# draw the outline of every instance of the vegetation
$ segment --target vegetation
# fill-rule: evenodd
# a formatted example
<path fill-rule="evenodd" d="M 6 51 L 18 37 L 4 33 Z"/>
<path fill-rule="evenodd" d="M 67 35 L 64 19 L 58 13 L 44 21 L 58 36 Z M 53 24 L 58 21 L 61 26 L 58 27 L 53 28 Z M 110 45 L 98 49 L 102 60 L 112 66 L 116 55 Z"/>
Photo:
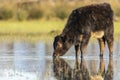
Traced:
<path fill-rule="evenodd" d="M 0 20 L 7 20 L 13 17 L 13 13 L 12 10 L 3 8 L 0 8 Z"/>
<path fill-rule="evenodd" d="M 22 40 L 20 39 L 25 40 L 30 40 L 34 42 L 37 40 L 48 40 L 49 43 L 50 39 L 53 40 L 53 36 L 54 37 L 58 34 L 60 34 L 66 23 L 66 20 L 62 21 L 60 20 L 54 21 L 56 20 L 47 21 L 35 20 L 33 21 L 21 21 L 23 22 L 15 21 L 0 21 L 0 41 L 3 40 L 3 41 L 7 40 L 5 41 L 10 40 L 20 40 L 18 39 Z M 120 38 L 118 37 L 120 34 L 120 22 L 115 22 L 114 25 L 115 32 L 114 32 L 116 37 L 114 38 Z"/>
<path fill-rule="evenodd" d="M 0 5 L 0 20 L 5 20 L 12 19 L 21 21 L 26 20 L 41 19 L 45 19 L 49 20 L 54 19 L 62 19 L 60 20 L 66 19 L 73 9 L 83 6 L 92 4 L 97 3 L 102 3 L 104 2 L 101 0 L 58 0 L 54 1 L 50 0 L 41 0 L 40 2 L 35 0 L 31 1 L 27 0 L 26 2 L 23 0 L 20 1 L 22 2 L 18 2 L 15 0 L 11 0 L 11 2 L 7 1 L 1 2 Z M 115 15 L 115 20 L 120 20 L 120 13 L 119 15 L 120 11 L 120 1 L 118 0 L 105 0 L 107 1 L 103 1 L 106 2 L 110 3 L 114 11 Z"/>
<path fill-rule="evenodd" d="M 11 38 L 17 36 L 21 38 L 21 36 L 27 37 L 34 36 L 38 37 L 45 38 L 45 36 L 54 36 L 60 33 L 64 27 L 66 23 L 66 20 L 73 9 L 86 5 L 92 4 L 95 3 L 100 3 L 104 1 L 100 0 L 58 0 L 51 2 L 53 0 L 41 0 L 41 2 L 34 2 L 15 2 L 17 0 L 13 0 L 7 1 L 3 0 L 4 2 L 3 4 L 1 1 L 0 6 L 0 38 L 3 38 L 3 36 L 10 36 Z M 104 2 L 109 2 L 111 5 L 114 11 L 115 15 L 114 17 L 115 21 L 115 35 L 119 35 L 120 33 L 120 27 L 119 29 L 120 23 L 120 4 L 119 6 L 120 2 L 117 0 L 107 0 Z M 22 1 L 24 0 L 20 0 Z M 12 1 L 14 2 L 10 2 Z"/>
<path fill-rule="evenodd" d="M 66 23 L 66 20 L 62 21 L 60 20 L 54 21 L 56 20 L 47 21 L 39 20 L 35 20 L 33 21 L 25 21 L 21 22 L 17 21 L 0 21 L 0 33 L 5 35 L 6 33 L 13 34 L 31 34 L 46 35 L 50 34 L 54 35 L 55 32 L 55 35 L 60 33 L 64 27 Z M 120 30 L 119 25 L 120 27 L 120 22 L 115 22 L 114 24 L 115 28 L 114 26 L 115 32 L 115 34 L 120 34 Z"/>

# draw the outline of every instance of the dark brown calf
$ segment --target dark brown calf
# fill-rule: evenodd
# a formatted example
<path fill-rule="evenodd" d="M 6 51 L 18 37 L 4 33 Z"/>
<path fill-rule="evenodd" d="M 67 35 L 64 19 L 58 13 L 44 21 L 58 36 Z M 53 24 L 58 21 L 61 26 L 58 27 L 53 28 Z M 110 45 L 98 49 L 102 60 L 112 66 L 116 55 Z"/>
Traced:
<path fill-rule="evenodd" d="M 113 12 L 110 6 L 111 5 L 107 3 L 104 3 L 100 4 L 96 4 L 83 7 L 73 10 L 69 17 L 69 18 L 65 27 L 63 31 L 60 35 L 56 36 L 53 44 L 54 48 L 54 51 L 53 56 L 61 56 L 65 54 L 72 45 L 75 45 L 76 57 L 77 57 L 80 49 L 81 53 L 81 58 L 83 55 L 83 53 L 85 53 L 86 48 L 90 38 L 93 37 L 97 38 L 100 46 L 100 56 L 104 56 L 103 55 L 105 44 L 105 42 L 107 42 L 109 50 L 110 56 L 112 56 L 113 50 L 113 39 L 114 41 L 113 35 L 114 31 L 113 22 Z"/>

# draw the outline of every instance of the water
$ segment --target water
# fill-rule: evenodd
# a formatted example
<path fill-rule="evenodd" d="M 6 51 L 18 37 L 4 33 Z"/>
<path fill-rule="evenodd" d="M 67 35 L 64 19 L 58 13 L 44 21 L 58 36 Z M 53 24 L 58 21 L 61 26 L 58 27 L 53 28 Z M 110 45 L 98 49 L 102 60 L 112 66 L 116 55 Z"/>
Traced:
<path fill-rule="evenodd" d="M 120 80 L 120 43 L 119 41 L 115 41 L 114 46 L 114 53 L 113 58 L 110 58 L 109 60 L 109 52 L 107 46 L 106 47 L 103 58 L 99 58 L 99 47 L 97 42 L 90 42 L 84 55 L 84 59 L 75 59 L 75 54 L 74 47 L 73 47 L 63 56 L 57 59 L 53 59 L 52 56 L 53 49 L 52 47 L 52 43 L 46 43 L 42 41 L 34 42 L 36 43 L 31 43 L 28 41 L 24 41 L 20 40 L 22 41 L 7 42 L 3 41 L 0 42 L 0 80 L 104 80 Z"/>

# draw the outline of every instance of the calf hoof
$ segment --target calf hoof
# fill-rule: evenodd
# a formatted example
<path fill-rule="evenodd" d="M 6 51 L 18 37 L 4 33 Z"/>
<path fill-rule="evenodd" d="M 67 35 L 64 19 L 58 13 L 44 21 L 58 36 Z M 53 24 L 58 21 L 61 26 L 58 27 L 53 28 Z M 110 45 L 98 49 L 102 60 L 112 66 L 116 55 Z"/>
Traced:
<path fill-rule="evenodd" d="M 109 57 L 113 57 L 113 54 L 109 54 Z"/>
<path fill-rule="evenodd" d="M 83 57 L 83 55 L 81 55 L 81 60 Z"/>
<path fill-rule="evenodd" d="M 103 57 L 103 54 L 98 55 L 101 57 Z"/>

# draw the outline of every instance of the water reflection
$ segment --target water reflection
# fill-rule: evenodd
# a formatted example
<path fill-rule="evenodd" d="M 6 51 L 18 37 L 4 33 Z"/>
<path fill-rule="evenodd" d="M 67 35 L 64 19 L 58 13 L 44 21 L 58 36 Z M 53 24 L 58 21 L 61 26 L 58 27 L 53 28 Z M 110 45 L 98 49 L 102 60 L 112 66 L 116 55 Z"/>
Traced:
<path fill-rule="evenodd" d="M 32 43 L 21 41 L 17 41 L 19 42 L 11 42 L 5 43 L 7 42 L 1 42 L 0 45 L 0 49 L 1 47 L 0 52 L 0 80 L 44 80 L 44 75 L 46 67 L 45 64 L 46 66 L 46 61 L 45 57 L 46 53 L 45 47 L 45 43 L 40 42 L 32 44 Z"/>
<path fill-rule="evenodd" d="M 104 58 L 100 58 L 99 60 L 99 53 L 97 53 L 99 49 L 98 45 L 95 43 L 90 43 L 90 44 L 86 53 L 84 59 L 76 59 L 75 61 L 74 48 L 74 47 L 70 49 L 68 53 L 60 58 L 56 59 L 53 60 L 51 55 L 52 55 L 53 52 L 52 43 L 47 43 L 40 41 L 33 43 L 32 43 L 28 41 L 24 41 L 20 40 L 21 41 L 9 42 L 0 42 L 0 80 L 97 80 L 98 78 L 102 80 L 120 80 L 120 62 L 119 56 L 120 48 L 120 42 L 115 42 L 114 52 L 114 56 L 113 59 L 109 59 L 108 56 L 109 55 L 107 51 L 105 51 L 104 56 Z"/>
<path fill-rule="evenodd" d="M 99 68 L 97 74 L 95 75 L 91 75 L 91 74 L 87 67 L 88 67 L 86 63 L 86 61 L 83 57 L 81 60 L 77 59 L 76 58 L 75 64 L 74 66 L 76 67 L 72 68 L 71 68 L 69 64 L 63 59 L 61 58 L 56 58 L 58 59 L 53 59 L 53 68 L 54 76 L 55 76 L 57 80 L 113 80 L 113 59 L 111 58 L 109 58 L 109 61 L 107 69 L 105 69 L 105 65 L 107 64 L 104 63 L 104 59 L 102 58 L 100 58 Z"/>
<path fill-rule="evenodd" d="M 104 80 L 113 80 L 113 73 L 114 75 L 113 66 L 113 59 L 111 58 L 110 57 L 108 67 L 104 77 Z"/>
<path fill-rule="evenodd" d="M 55 77 L 59 80 L 71 80 L 73 78 L 72 69 L 64 60 L 64 59 L 59 58 L 57 59 L 53 59 L 53 62 L 54 66 L 53 64 L 53 69 Z"/>

